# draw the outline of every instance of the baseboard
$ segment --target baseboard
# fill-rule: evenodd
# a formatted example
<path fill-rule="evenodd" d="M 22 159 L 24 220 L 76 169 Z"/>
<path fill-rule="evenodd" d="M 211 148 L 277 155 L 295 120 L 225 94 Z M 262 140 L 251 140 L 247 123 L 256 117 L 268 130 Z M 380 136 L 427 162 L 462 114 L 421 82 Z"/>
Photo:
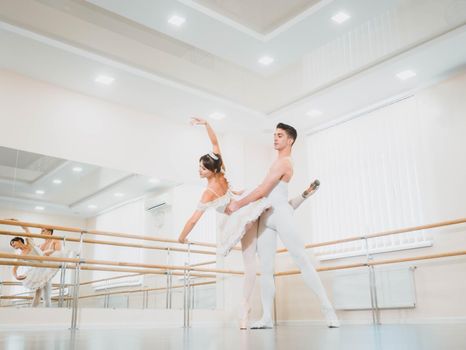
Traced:
<path fill-rule="evenodd" d="M 380 324 L 449 324 L 461 324 L 466 323 L 466 316 L 460 316 L 456 317 L 443 317 L 421 318 L 395 319 L 382 319 Z M 279 325 L 294 326 L 319 326 L 326 325 L 326 322 L 323 320 L 280 320 L 276 323 Z M 368 319 L 348 320 L 340 319 L 341 325 L 372 325 L 373 323 L 372 318 Z"/>

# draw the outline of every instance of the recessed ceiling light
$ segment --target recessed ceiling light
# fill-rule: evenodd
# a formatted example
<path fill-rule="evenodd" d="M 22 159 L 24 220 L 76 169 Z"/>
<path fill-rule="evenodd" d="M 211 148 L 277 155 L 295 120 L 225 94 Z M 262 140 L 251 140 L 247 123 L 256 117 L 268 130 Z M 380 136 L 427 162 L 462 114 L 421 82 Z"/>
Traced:
<path fill-rule="evenodd" d="M 45 209 L 43 206 L 37 206 L 36 205 L 35 210 L 37 210 L 41 211 Z"/>
<path fill-rule="evenodd" d="M 406 80 L 415 76 L 416 76 L 416 73 L 414 71 L 410 70 L 407 70 L 400 72 L 396 74 L 397 78 L 399 78 L 401 80 Z"/>
<path fill-rule="evenodd" d="M 347 13 L 343 12 L 338 12 L 340 13 L 335 14 L 331 19 L 335 22 L 339 24 L 340 24 L 348 20 L 350 17 Z"/>
<path fill-rule="evenodd" d="M 97 205 L 92 204 L 87 206 L 89 207 L 87 208 L 92 209 L 97 209 Z"/>
<path fill-rule="evenodd" d="M 109 85 L 113 83 L 115 79 L 112 77 L 107 76 L 103 75 L 100 75 L 95 78 L 95 82 L 100 83 L 105 85 Z"/>
<path fill-rule="evenodd" d="M 319 110 L 311 110 L 306 113 L 306 115 L 307 115 L 311 117 L 315 117 L 320 116 L 324 113 L 323 112 Z"/>
<path fill-rule="evenodd" d="M 36 190 L 35 193 L 39 195 L 42 195 L 46 192 L 43 190 Z"/>
<path fill-rule="evenodd" d="M 54 179 L 52 182 L 55 184 L 61 184 L 62 182 L 62 180 L 58 179 Z"/>
<path fill-rule="evenodd" d="M 122 197 L 125 195 L 122 193 L 118 192 L 113 194 L 115 195 L 113 196 L 118 197 Z"/>
<path fill-rule="evenodd" d="M 153 184 L 157 184 L 160 183 L 160 180 L 156 178 L 153 178 L 149 179 L 149 182 Z"/>
<path fill-rule="evenodd" d="M 260 64 L 265 65 L 269 65 L 274 62 L 274 58 L 273 58 L 269 56 L 265 56 L 261 57 L 258 61 Z"/>
<path fill-rule="evenodd" d="M 73 167 L 72 171 L 73 170 L 75 172 L 81 172 L 84 170 L 80 167 Z"/>
<path fill-rule="evenodd" d="M 173 15 L 168 19 L 168 23 L 172 24 L 173 25 L 178 27 L 185 23 L 186 19 L 183 17 L 177 15 Z"/>
<path fill-rule="evenodd" d="M 218 112 L 214 112 L 209 115 L 210 118 L 216 120 L 221 120 L 225 118 L 226 117 L 225 114 Z"/>

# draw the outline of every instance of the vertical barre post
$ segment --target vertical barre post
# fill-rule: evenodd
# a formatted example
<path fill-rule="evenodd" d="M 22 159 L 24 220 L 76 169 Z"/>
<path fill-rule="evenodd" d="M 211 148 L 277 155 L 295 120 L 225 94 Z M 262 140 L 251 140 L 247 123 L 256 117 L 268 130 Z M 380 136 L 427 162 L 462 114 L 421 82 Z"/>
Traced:
<path fill-rule="evenodd" d="M 166 274 L 166 309 L 172 308 L 171 307 L 170 303 L 171 305 L 170 299 L 171 295 L 170 286 L 170 278 L 171 270 L 169 269 L 167 269 Z M 168 246 L 167 251 L 167 258 L 166 262 L 167 266 L 170 265 L 170 249 Z"/>
<path fill-rule="evenodd" d="M 275 274 L 274 277 L 274 279 L 275 291 L 273 303 L 273 308 L 274 326 L 276 327 L 278 323 L 277 316 L 277 311 L 276 298 L 277 293 L 276 282 Z"/>
<path fill-rule="evenodd" d="M 82 252 L 83 240 L 84 232 L 80 232 L 80 240 L 78 254 L 78 262 L 76 262 L 75 273 L 75 278 L 73 292 L 73 304 L 72 311 L 71 330 L 77 330 L 77 322 L 78 304 L 79 300 L 78 296 L 79 292 L 80 276 L 80 268 L 82 257 Z"/>
<path fill-rule="evenodd" d="M 190 328 L 191 326 L 191 283 L 190 279 L 191 269 L 190 263 L 192 262 L 190 261 L 191 255 L 191 243 L 188 243 L 188 259 L 187 264 L 189 268 L 187 271 L 187 327 Z"/>
<path fill-rule="evenodd" d="M 65 280 L 66 267 L 66 263 L 62 262 L 62 264 L 60 268 L 60 279 L 59 296 L 58 307 L 63 307 L 64 297 L 64 286 L 66 279 Z M 63 251 L 65 250 L 66 242 L 66 237 L 64 237 L 63 242 Z"/>
<path fill-rule="evenodd" d="M 373 274 L 374 272 L 369 263 L 372 259 L 372 257 L 370 254 L 369 249 L 368 240 L 367 236 L 364 236 L 363 239 L 365 244 L 366 258 L 366 263 L 368 268 L 369 286 L 370 295 L 371 307 L 372 318 L 373 324 L 377 324 L 378 322 L 376 311 L 376 295 L 375 297 L 376 291 L 376 287 L 375 289 Z"/>

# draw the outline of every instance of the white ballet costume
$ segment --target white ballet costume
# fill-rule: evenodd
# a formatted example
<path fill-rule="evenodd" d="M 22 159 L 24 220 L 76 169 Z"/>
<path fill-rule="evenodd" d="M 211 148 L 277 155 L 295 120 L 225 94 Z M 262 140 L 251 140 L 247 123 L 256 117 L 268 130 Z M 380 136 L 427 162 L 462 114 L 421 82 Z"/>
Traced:
<path fill-rule="evenodd" d="M 27 277 L 22 282 L 23 286 L 35 292 L 31 307 L 36 307 L 40 304 L 41 295 L 47 308 L 51 306 L 51 279 L 55 276 L 59 269 L 55 268 L 26 267 L 22 274 Z M 44 256 L 43 252 L 38 247 L 34 245 L 33 240 L 28 240 L 32 248 L 29 255 L 38 256 Z M 62 251 L 56 251 L 49 256 L 57 257 L 62 256 Z M 32 263 L 41 263 L 35 260 L 30 260 Z"/>
<path fill-rule="evenodd" d="M 213 207 L 220 215 L 218 222 L 219 237 L 218 252 L 219 256 L 226 256 L 237 243 L 241 241 L 243 253 L 244 271 L 244 282 L 242 307 L 240 311 L 240 319 L 246 319 L 249 312 L 249 300 L 253 289 L 256 276 L 255 256 L 256 252 L 257 223 L 259 218 L 264 211 L 271 207 L 271 204 L 267 198 L 263 198 L 247 205 L 230 215 L 224 213 L 225 209 L 232 199 L 240 199 L 229 190 L 222 196 L 220 196 L 210 189 L 207 189 L 217 196 L 215 200 L 205 203 L 199 203 L 197 209 L 203 211 Z M 253 237 L 254 245 L 253 249 L 249 248 L 247 242 Z M 242 196 L 248 195 L 244 193 Z"/>
<path fill-rule="evenodd" d="M 293 259 L 300 269 L 303 278 L 308 287 L 313 291 L 320 301 L 322 311 L 329 327 L 339 327 L 339 322 L 332 305 L 329 300 L 325 290 L 317 273 L 305 251 L 304 244 L 299 234 L 293 219 L 293 207 L 298 203 L 288 202 L 288 183 L 280 181 L 273 189 L 267 197 L 273 207 L 260 216 L 257 239 L 257 251 L 259 256 L 261 273 L 260 279 L 261 283 L 261 295 L 263 310 L 263 316 L 259 321 L 252 325 L 252 328 L 273 328 L 272 315 L 272 309 L 275 292 L 274 275 L 276 248 L 276 241 L 277 233 Z M 254 249 L 253 237 L 245 237 L 245 239 L 249 238 L 252 248 L 250 249 Z"/>
<path fill-rule="evenodd" d="M 218 197 L 216 199 L 206 203 L 199 203 L 197 209 L 203 211 L 213 207 L 218 213 L 223 214 L 222 219 L 219 225 L 221 243 L 218 244 L 218 250 L 219 254 L 226 256 L 231 250 L 235 246 L 240 242 L 243 237 L 255 224 L 262 213 L 266 210 L 271 207 L 271 203 L 267 198 L 263 198 L 257 201 L 251 203 L 230 215 L 225 215 L 225 209 L 232 199 L 237 200 L 246 195 L 236 196 L 228 189 L 224 195 L 220 196 L 210 189 L 208 189 Z"/>

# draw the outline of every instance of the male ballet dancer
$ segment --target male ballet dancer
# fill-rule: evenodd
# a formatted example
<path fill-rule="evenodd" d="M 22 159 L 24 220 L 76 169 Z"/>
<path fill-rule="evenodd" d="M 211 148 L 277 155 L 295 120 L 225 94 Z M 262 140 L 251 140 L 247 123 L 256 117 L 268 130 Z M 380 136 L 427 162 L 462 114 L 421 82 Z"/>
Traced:
<path fill-rule="evenodd" d="M 293 175 L 293 165 L 290 157 L 293 145 L 297 137 L 297 132 L 293 127 L 279 122 L 274 133 L 274 147 L 279 154 L 262 183 L 248 195 L 237 201 L 232 201 L 226 209 L 226 213 L 230 214 L 244 206 L 263 197 L 267 196 L 272 204 L 272 208 L 265 212 L 260 218 L 257 242 L 257 252 L 259 256 L 261 268 L 261 295 L 263 310 L 263 317 L 251 327 L 255 329 L 273 328 L 272 315 L 272 308 L 275 291 L 274 278 L 274 271 L 276 248 L 276 232 L 298 266 L 305 282 L 318 298 L 321 304 L 321 309 L 326 319 L 328 327 L 333 328 L 339 327 L 339 322 L 318 275 L 305 251 L 304 244 L 297 230 L 292 216 L 293 210 L 288 201 L 288 184 Z"/>
<path fill-rule="evenodd" d="M 241 244 L 243 259 L 244 269 L 243 292 L 243 296 L 240 308 L 239 316 L 240 322 L 240 329 L 248 329 L 249 325 L 249 314 L 251 310 L 251 299 L 256 279 L 256 263 L 257 245 L 259 229 L 259 223 L 261 219 L 259 218 L 243 237 L 241 240 Z M 288 201 L 293 210 L 295 210 L 308 198 L 317 190 L 320 184 L 319 180 L 315 180 L 302 194 Z M 265 214 L 263 213 L 261 217 Z"/>

